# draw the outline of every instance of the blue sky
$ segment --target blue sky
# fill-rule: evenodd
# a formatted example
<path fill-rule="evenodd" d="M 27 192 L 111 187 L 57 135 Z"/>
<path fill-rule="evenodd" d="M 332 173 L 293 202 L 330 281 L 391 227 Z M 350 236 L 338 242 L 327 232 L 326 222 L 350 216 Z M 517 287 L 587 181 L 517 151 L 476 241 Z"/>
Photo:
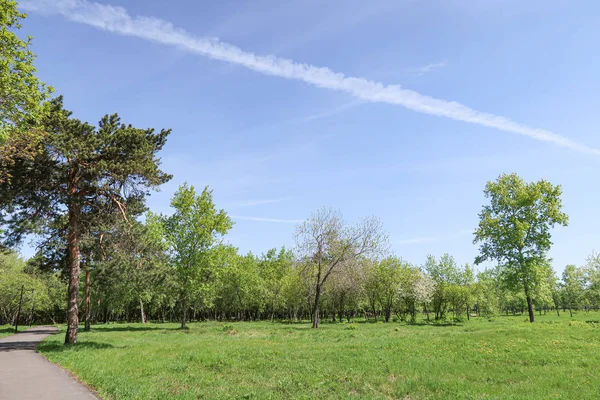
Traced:
<path fill-rule="evenodd" d="M 169 200 L 178 185 L 186 181 L 198 187 L 211 186 L 217 205 L 226 209 L 236 222 L 227 240 L 244 251 L 259 253 L 276 246 L 293 246 L 295 224 L 323 205 L 340 209 L 349 222 L 371 214 L 383 219 L 394 253 L 415 264 L 423 263 L 427 254 L 451 253 L 459 263 L 472 262 L 477 253 L 471 233 L 477 224 L 485 183 L 503 173 L 515 172 L 528 180 L 546 179 L 563 186 L 565 211 L 570 215 L 570 227 L 555 229 L 552 256 L 558 272 L 568 263 L 582 264 L 593 249 L 600 250 L 599 216 L 600 118 L 600 79 L 598 1 L 579 1 L 576 8 L 569 1 L 458 1 L 346 0 L 281 2 L 277 0 L 200 2 L 190 0 L 148 1 L 103 0 L 99 3 L 76 0 L 28 0 L 20 3 L 29 14 L 22 31 L 33 36 L 40 77 L 57 88 L 76 117 L 95 123 L 105 113 L 118 112 L 124 121 L 140 127 L 170 128 L 174 130 L 162 155 L 164 170 L 175 178 L 149 199 L 149 207 L 158 212 L 169 212 Z"/>

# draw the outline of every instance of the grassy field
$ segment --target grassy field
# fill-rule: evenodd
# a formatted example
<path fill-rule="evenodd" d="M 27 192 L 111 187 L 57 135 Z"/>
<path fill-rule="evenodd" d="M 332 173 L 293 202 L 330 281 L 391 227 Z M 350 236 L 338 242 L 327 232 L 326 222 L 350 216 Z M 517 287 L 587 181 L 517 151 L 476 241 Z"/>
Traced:
<path fill-rule="evenodd" d="M 541 316 L 536 324 L 525 323 L 526 317 L 497 317 L 491 321 L 475 318 L 461 325 L 406 325 L 395 323 L 324 324 L 317 330 L 311 330 L 309 324 L 257 323 L 193 323 L 187 331 L 178 330 L 175 324 L 114 324 L 95 326 L 90 333 L 80 333 L 79 343 L 70 349 L 62 346 L 63 335 L 52 336 L 40 345 L 39 350 L 52 361 L 65 367 L 98 391 L 102 399 L 326 399 L 330 398 L 415 399 L 435 398 L 446 399 L 545 399 L 554 398 L 575 399 L 598 398 L 600 383 L 600 314 L 581 314 L 574 317 Z"/>

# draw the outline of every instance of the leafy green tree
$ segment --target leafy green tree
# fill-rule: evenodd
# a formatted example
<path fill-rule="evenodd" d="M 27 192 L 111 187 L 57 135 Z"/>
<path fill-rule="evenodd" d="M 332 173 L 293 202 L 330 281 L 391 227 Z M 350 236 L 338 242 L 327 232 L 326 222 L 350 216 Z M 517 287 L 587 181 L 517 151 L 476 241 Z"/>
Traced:
<path fill-rule="evenodd" d="M 275 310 L 280 308 L 283 304 L 282 287 L 282 281 L 290 272 L 293 262 L 293 253 L 283 247 L 279 252 L 274 248 L 271 249 L 258 260 L 258 270 L 265 287 L 265 301 L 268 306 L 271 320 L 273 320 L 275 315 Z"/>
<path fill-rule="evenodd" d="M 283 306 L 286 311 L 290 321 L 300 320 L 304 309 L 310 301 L 310 289 L 311 283 L 306 277 L 304 268 L 293 267 L 289 273 L 282 279 L 282 287 L 281 292 L 282 294 Z"/>
<path fill-rule="evenodd" d="M 214 271 L 211 267 L 209 252 L 231 228 L 233 223 L 224 210 L 217 210 L 213 201 L 212 192 L 207 186 L 201 194 L 197 195 L 194 187 L 183 184 L 177 191 L 171 201 L 171 206 L 175 212 L 170 216 L 164 218 L 164 230 L 169 252 L 176 270 L 179 287 L 179 299 L 181 311 L 181 325 L 182 329 L 186 327 L 187 313 L 190 299 L 198 290 L 200 297 L 210 289 L 210 285 L 214 280 Z"/>
<path fill-rule="evenodd" d="M 588 257 L 587 262 L 584 268 L 584 272 L 586 285 L 586 292 L 585 294 L 586 302 L 597 309 L 600 304 L 600 253 L 593 253 Z"/>
<path fill-rule="evenodd" d="M 139 304 L 140 319 L 142 323 L 146 323 L 145 304 L 150 303 L 154 295 L 164 282 L 168 273 L 167 267 L 166 246 L 164 239 L 163 226 L 157 215 L 150 213 L 146 213 L 145 223 L 132 219 L 128 221 L 121 219 L 115 221 L 112 231 L 104 235 L 99 251 L 100 256 L 96 261 L 97 265 L 96 278 L 104 278 L 109 274 L 110 280 L 104 279 L 104 283 L 111 282 L 113 288 L 118 287 L 124 302 L 135 302 Z"/>
<path fill-rule="evenodd" d="M 39 127 L 39 123 L 48 105 L 45 101 L 53 89 L 48 87 L 36 77 L 36 70 L 34 66 L 35 55 L 30 49 L 32 38 L 21 39 L 17 34 L 21 27 L 21 20 L 27 16 L 18 11 L 16 2 L 12 0 L 0 0 L 0 182 L 12 179 L 9 167 L 14 163 L 16 158 L 31 157 L 35 155 L 38 143 L 42 140 L 45 134 Z"/>
<path fill-rule="evenodd" d="M 449 286 L 460 284 L 460 271 L 453 257 L 448 254 L 444 254 L 441 258 L 439 262 L 432 255 L 428 256 L 424 269 L 435 282 L 435 290 L 433 296 L 432 304 L 436 319 L 445 319 L 450 300 L 449 295 Z"/>
<path fill-rule="evenodd" d="M 344 273 L 332 275 L 328 288 L 324 296 L 328 304 L 328 308 L 331 313 L 334 322 L 337 314 L 338 321 L 342 322 L 344 317 L 349 322 L 359 308 L 363 290 L 364 279 L 364 275 L 361 270 L 362 263 L 358 262 L 353 268 L 344 268 Z"/>
<path fill-rule="evenodd" d="M 539 271 L 547 265 L 547 253 L 551 246 L 551 228 L 557 224 L 567 226 L 569 217 L 562 211 L 561 188 L 543 180 L 537 182 L 527 183 L 515 174 L 500 176 L 495 182 L 488 182 L 484 191 L 485 197 L 490 200 L 490 204 L 483 207 L 478 228 L 475 233 L 474 243 L 480 243 L 480 253 L 475 262 L 479 264 L 487 260 L 496 260 L 499 265 L 499 276 L 512 289 L 520 288 L 524 293 L 526 298 L 530 322 L 534 322 L 533 300 L 536 288 L 546 276 Z"/>
<path fill-rule="evenodd" d="M 583 300 L 585 279 L 584 274 L 584 270 L 579 268 L 574 265 L 567 265 L 564 270 L 562 275 L 564 300 L 568 306 L 571 318 L 573 315 L 573 307 L 579 307 L 580 301 Z"/>
<path fill-rule="evenodd" d="M 4 244 L 13 245 L 21 240 L 24 234 L 33 232 L 47 237 L 58 234 L 66 236 L 66 256 L 69 262 L 68 321 L 65 343 L 72 344 L 77 341 L 79 280 L 81 257 L 81 239 L 86 230 L 82 223 L 86 221 L 86 216 L 102 213 L 106 207 L 117 207 L 125 218 L 127 207 L 131 204 L 139 204 L 144 198 L 149 188 L 154 188 L 169 180 L 170 176 L 159 170 L 160 161 L 156 155 L 162 148 L 170 131 L 166 129 L 157 134 L 151 129 L 139 129 L 122 123 L 117 114 L 107 115 L 101 119 L 98 128 L 70 117 L 71 113 L 63 108 L 63 101 L 61 97 L 51 101 L 50 113 L 42 120 L 42 129 L 48 133 L 40 143 L 34 157 L 20 157 L 9 167 L 12 178 L 0 184 L 0 223 L 7 227 L 4 237 Z"/>
<path fill-rule="evenodd" d="M 20 298 L 21 289 L 24 289 L 23 301 L 21 305 L 21 322 L 35 317 L 35 315 L 52 318 L 54 314 L 56 303 L 56 288 L 64 295 L 64 286 L 53 273 L 46 273 L 32 268 L 19 258 L 16 253 L 8 253 L 0 255 L 0 326 L 7 322 L 14 325 L 17 314 Z M 64 302 L 62 297 L 59 302 Z"/>
<path fill-rule="evenodd" d="M 379 304 L 384 316 L 385 322 L 389 322 L 393 311 L 396 307 L 401 287 L 400 287 L 404 272 L 405 265 L 401 260 L 394 256 L 390 256 L 379 262 L 375 262 L 369 272 L 367 278 L 368 282 L 367 286 L 372 292 L 371 297 L 375 298 Z"/>
<path fill-rule="evenodd" d="M 27 16 L 17 10 L 17 1 L 9 0 L 0 0 L 0 143 L 5 142 L 11 132 L 16 133 L 30 127 L 31 122 L 39 122 L 42 113 L 43 103 L 49 93 L 49 88 L 36 77 L 36 69 L 34 65 L 35 55 L 30 49 L 32 38 L 28 37 L 24 40 L 17 35 L 17 31 L 21 29 L 21 20 Z"/>
<path fill-rule="evenodd" d="M 500 307 L 500 293 L 501 289 L 498 287 L 497 280 L 493 270 L 485 270 L 477 274 L 474 290 L 474 296 L 478 314 L 486 317 L 490 317 L 494 315 Z"/>

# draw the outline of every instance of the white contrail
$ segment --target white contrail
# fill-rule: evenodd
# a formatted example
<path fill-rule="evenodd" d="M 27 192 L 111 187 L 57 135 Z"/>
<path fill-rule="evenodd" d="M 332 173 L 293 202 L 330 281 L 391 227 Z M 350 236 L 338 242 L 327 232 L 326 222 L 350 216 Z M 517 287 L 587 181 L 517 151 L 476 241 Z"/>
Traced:
<path fill-rule="evenodd" d="M 344 92 L 364 101 L 388 103 L 402 106 L 414 111 L 493 128 L 504 131 L 523 135 L 542 141 L 549 142 L 584 153 L 600 155 L 600 150 L 576 142 L 568 138 L 546 130 L 526 126 L 501 116 L 477 111 L 457 102 L 433 98 L 408 89 L 404 89 L 399 85 L 386 85 L 382 83 L 361 78 L 346 76 L 323 67 L 318 67 L 272 56 L 259 56 L 213 38 L 196 37 L 166 21 L 151 17 L 137 16 L 133 17 L 122 7 L 101 4 L 84 0 L 27 0 L 20 3 L 21 9 L 48 14 L 59 14 L 70 20 L 90 25 L 103 30 L 140 38 L 176 47 L 214 59 L 240 65 L 263 74 L 302 81 L 318 87 Z"/>
<path fill-rule="evenodd" d="M 438 69 L 446 66 L 448 62 L 444 61 L 433 63 L 420 67 L 416 68 L 417 74 L 418 76 L 422 76 L 427 73 L 435 69 Z"/>
<path fill-rule="evenodd" d="M 286 223 L 296 224 L 304 222 L 304 220 L 288 219 L 268 218 L 262 217 L 246 216 L 242 216 L 232 215 L 231 218 L 238 220 L 242 220 L 260 222 Z"/>

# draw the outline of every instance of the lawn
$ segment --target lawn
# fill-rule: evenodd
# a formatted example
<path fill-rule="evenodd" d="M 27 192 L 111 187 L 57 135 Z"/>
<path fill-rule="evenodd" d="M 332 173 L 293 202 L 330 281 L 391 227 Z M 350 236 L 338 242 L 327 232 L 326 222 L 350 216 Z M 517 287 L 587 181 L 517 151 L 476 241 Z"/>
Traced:
<path fill-rule="evenodd" d="M 10 335 L 14 333 L 14 327 L 13 327 L 9 325 L 0 325 L 0 337 L 2 337 Z"/>
<path fill-rule="evenodd" d="M 500 399 L 597 398 L 600 385 L 600 314 L 581 314 L 572 319 L 567 316 L 540 316 L 535 324 L 525 322 L 526 317 L 497 317 L 491 321 L 479 317 L 460 325 L 408 325 L 397 323 L 324 324 L 317 330 L 310 329 L 310 324 L 261 323 L 192 323 L 189 330 L 181 331 L 176 324 L 114 324 L 94 326 L 90 333 L 81 332 L 78 345 L 66 348 L 62 345 L 63 335 L 46 338 L 38 350 L 52 361 L 63 366 L 98 391 L 102 399 L 331 399 L 335 398 L 412 399 L 438 398 L 443 399 Z"/>

